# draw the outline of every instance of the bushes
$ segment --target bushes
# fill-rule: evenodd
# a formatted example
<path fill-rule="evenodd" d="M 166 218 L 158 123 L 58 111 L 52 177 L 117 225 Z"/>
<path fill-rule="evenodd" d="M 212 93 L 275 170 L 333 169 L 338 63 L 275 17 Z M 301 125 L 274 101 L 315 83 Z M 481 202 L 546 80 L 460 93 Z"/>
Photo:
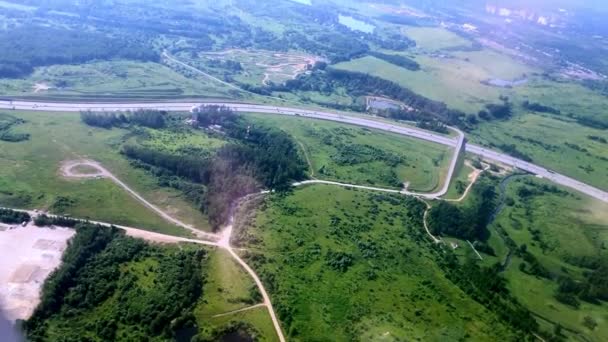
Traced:
<path fill-rule="evenodd" d="M 28 222 L 32 219 L 28 213 L 16 211 L 10 209 L 6 209 L 0 208 L 0 222 L 7 224 L 20 224 L 24 222 Z"/>

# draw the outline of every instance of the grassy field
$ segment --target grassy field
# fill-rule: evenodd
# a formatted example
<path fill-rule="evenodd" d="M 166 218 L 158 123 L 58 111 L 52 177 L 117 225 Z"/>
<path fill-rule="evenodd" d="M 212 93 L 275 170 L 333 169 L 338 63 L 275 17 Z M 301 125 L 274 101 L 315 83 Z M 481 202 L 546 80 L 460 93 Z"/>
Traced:
<path fill-rule="evenodd" d="M 382 195 L 322 185 L 299 189 L 289 196 L 274 195 L 266 198 L 257 214 L 243 222 L 246 230 L 243 246 L 248 249 L 247 256 L 261 275 L 270 292 L 285 330 L 293 341 L 302 341 L 330 339 L 334 341 L 411 340 L 440 341 L 472 338 L 479 340 L 508 340 L 512 338 L 511 332 L 490 313 L 473 301 L 447 280 L 436 264 L 422 229 L 408 219 L 409 206 L 403 197 Z"/>
<path fill-rule="evenodd" d="M 208 229 L 207 219 L 177 192 L 171 189 L 158 187 L 155 177 L 130 166 L 128 161 L 119 154 L 121 144 L 128 139 L 129 131 L 118 129 L 108 130 L 88 127 L 82 124 L 78 113 L 47 113 L 11 112 L 10 115 L 27 120 L 25 124 L 14 127 L 15 131 L 31 134 L 30 140 L 18 143 L 0 142 L 0 160 L 3 166 L 0 170 L 0 204 L 11 207 L 49 209 L 53 211 L 80 217 L 144 228 L 161 232 L 182 235 L 186 232 L 168 223 L 154 214 L 120 188 L 107 180 L 65 180 L 58 172 L 62 161 L 83 158 L 90 158 L 100 162 L 120 179 L 128 184 L 147 199 L 173 215 L 202 229 Z"/>
<path fill-rule="evenodd" d="M 338 64 L 334 67 L 340 69 L 361 72 L 380 77 L 397 83 L 431 99 L 444 102 L 450 107 L 472 113 L 476 113 L 487 103 L 497 102 L 500 95 L 510 95 L 515 90 L 495 87 L 482 84 L 481 81 L 496 78 L 508 80 L 519 78 L 523 75 L 531 73 L 535 70 L 525 66 L 505 56 L 490 50 L 468 52 L 456 52 L 445 58 L 434 57 L 425 55 L 414 55 L 414 59 L 421 65 L 422 71 L 411 71 L 369 56 Z"/>
<path fill-rule="evenodd" d="M 570 121 L 561 121 L 552 116 L 527 113 L 518 115 L 507 121 L 497 121 L 480 124 L 479 128 L 469 134 L 469 139 L 473 142 L 485 145 L 515 144 L 519 150 L 531 157 L 534 162 L 599 188 L 608 190 L 608 150 L 607 145 L 597 141 L 590 140 L 587 136 L 601 136 L 606 135 L 604 131 L 578 125 Z"/>
<path fill-rule="evenodd" d="M 454 175 L 449 186 L 448 191 L 444 197 L 450 199 L 456 199 L 460 197 L 464 193 L 464 189 L 470 184 L 469 176 L 474 169 L 469 166 L 464 164 L 464 158 L 461 157 L 461 159 L 457 165 L 457 169 L 455 170 Z"/>
<path fill-rule="evenodd" d="M 313 176 L 321 179 L 352 183 L 362 185 L 371 185 L 400 188 L 403 182 L 410 182 L 409 189 L 419 191 L 431 191 L 440 187 L 443 183 L 452 152 L 443 146 L 398 135 L 374 131 L 336 123 L 299 118 L 288 118 L 279 116 L 257 115 L 253 114 L 247 116 L 262 124 L 272 125 L 289 133 L 298 141 L 311 165 Z"/>
<path fill-rule="evenodd" d="M 415 41 L 418 48 L 422 50 L 432 52 L 447 49 L 469 48 L 473 45 L 471 41 L 443 28 L 437 27 L 403 27 L 402 32 L 409 38 Z"/>
<path fill-rule="evenodd" d="M 550 183 L 531 177 L 519 177 L 509 183 L 506 189 L 507 196 L 515 201 L 512 205 L 504 207 L 495 221 L 490 244 L 496 252 L 498 258 L 486 257 L 501 263 L 506 256 L 507 250 L 502 240 L 496 236 L 496 227 L 500 227 L 518 246 L 525 244 L 529 252 L 533 254 L 540 263 L 553 274 L 573 277 L 580 280 L 586 270 L 567 261 L 571 257 L 594 257 L 605 253 L 604 249 L 608 241 L 608 205 L 581 195 L 566 193 L 546 193 L 524 200 L 516 193 L 523 185 L 529 188 Z M 605 341 L 608 337 L 607 321 L 608 303 L 592 304 L 582 301 L 579 310 L 559 302 L 553 297 L 558 286 L 556 281 L 530 275 L 520 271 L 519 266 L 524 260 L 514 254 L 504 274 L 508 280 L 509 288 L 516 297 L 538 316 L 539 321 L 550 326 L 549 322 L 558 323 L 564 327 L 566 336 L 575 340 L 584 340 L 579 335 L 585 336 L 587 341 Z M 583 325 L 583 320 L 587 315 L 598 323 L 595 329 L 591 330 Z"/>
<path fill-rule="evenodd" d="M 221 330 L 236 322 L 242 322 L 252 326 L 259 335 L 255 336 L 261 341 L 273 341 L 277 340 L 276 334 L 266 307 L 261 307 L 233 314 L 223 315 L 231 311 L 242 309 L 262 302 L 254 282 L 226 251 L 215 249 L 209 251 L 209 258 L 206 264 L 205 275 L 207 279 L 203 289 L 203 295 L 197 304 L 194 313 L 199 326 L 211 326 L 210 330 Z"/>
<path fill-rule="evenodd" d="M 187 77 L 174 71 L 168 67 L 160 64 L 125 61 L 104 61 L 87 63 L 79 65 L 59 65 L 37 68 L 34 73 L 24 79 L 11 80 L 5 79 L 0 79 L 0 91 L 3 95 L 37 97 L 101 98 L 105 97 L 131 99 L 148 98 L 155 99 L 199 96 L 216 97 L 228 97 L 230 93 L 228 88 L 216 82 L 206 81 L 202 79 Z"/>

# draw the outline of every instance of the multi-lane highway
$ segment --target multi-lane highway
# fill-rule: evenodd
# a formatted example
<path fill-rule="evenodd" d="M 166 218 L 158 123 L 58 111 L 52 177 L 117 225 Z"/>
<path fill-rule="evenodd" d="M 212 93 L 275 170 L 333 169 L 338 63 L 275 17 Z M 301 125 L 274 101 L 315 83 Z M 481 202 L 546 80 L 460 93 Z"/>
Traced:
<path fill-rule="evenodd" d="M 154 102 L 132 103 L 74 103 L 19 101 L 1 100 L 0 109 L 28 110 L 41 111 L 57 111 L 61 112 L 89 110 L 94 111 L 122 111 L 144 109 L 151 109 L 171 111 L 188 111 L 202 104 L 207 105 L 223 105 L 229 107 L 235 111 L 242 112 L 262 113 L 297 116 L 338 122 L 386 131 L 409 136 L 456 148 L 461 144 L 461 137 L 453 138 L 414 128 L 406 127 L 376 120 L 350 116 L 346 113 L 341 113 L 285 107 L 224 102 Z M 556 183 L 573 189 L 608 203 L 608 192 L 596 188 L 589 185 L 540 166 L 476 145 L 466 144 L 466 151 L 497 162 L 524 170 L 547 179 Z"/>

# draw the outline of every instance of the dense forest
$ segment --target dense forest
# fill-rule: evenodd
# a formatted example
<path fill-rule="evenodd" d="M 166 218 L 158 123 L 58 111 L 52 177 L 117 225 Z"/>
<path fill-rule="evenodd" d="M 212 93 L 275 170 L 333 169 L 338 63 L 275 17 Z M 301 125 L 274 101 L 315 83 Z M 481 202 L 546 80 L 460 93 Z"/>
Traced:
<path fill-rule="evenodd" d="M 146 168 L 167 181 L 173 175 L 193 184 L 181 182 L 174 183 L 181 187 L 187 187 L 199 197 L 196 201 L 208 216 L 213 227 L 217 228 L 226 221 L 230 214 L 232 204 L 237 199 L 265 188 L 281 191 L 289 189 L 292 182 L 305 178 L 305 164 L 299 154 L 297 146 L 288 134 L 281 131 L 261 126 L 252 126 L 243 118 L 226 108 L 210 106 L 197 113 L 198 125 L 203 128 L 213 125 L 221 125 L 223 131 L 232 141 L 218 149 L 213 156 L 179 156 L 145 147 L 132 145 L 125 145 L 121 153 L 140 164 L 134 165 Z M 195 184 L 203 184 L 205 188 L 196 188 Z"/>
<path fill-rule="evenodd" d="M 101 33 L 40 26 L 28 26 L 0 32 L 0 77 L 14 78 L 25 76 L 33 71 L 34 67 L 56 64 L 69 64 L 86 62 L 97 59 L 109 59 L 118 58 L 142 61 L 159 61 L 159 54 L 153 51 L 147 43 L 127 36 L 117 37 L 110 37 Z"/>
<path fill-rule="evenodd" d="M 182 327 L 194 326 L 192 310 L 202 292 L 203 279 L 201 266 L 205 255 L 204 251 L 185 248 L 172 250 L 148 245 L 143 241 L 127 237 L 121 230 L 86 224 L 76 226 L 77 232 L 64 254 L 61 267 L 50 276 L 43 288 L 41 302 L 29 320 L 25 321 L 23 325 L 29 340 L 34 342 L 51 340 L 72 341 L 96 340 L 111 341 L 115 340 L 148 341 L 154 338 L 172 339 Z"/>
<path fill-rule="evenodd" d="M 428 223 L 432 232 L 439 235 L 444 234 L 467 240 L 473 240 L 486 241 L 490 235 L 487 226 L 495 208 L 496 202 L 496 194 L 492 181 L 484 177 L 478 181 L 472 189 L 472 192 L 465 206 L 456 205 L 445 201 L 441 201 L 430 209 L 428 216 Z"/>

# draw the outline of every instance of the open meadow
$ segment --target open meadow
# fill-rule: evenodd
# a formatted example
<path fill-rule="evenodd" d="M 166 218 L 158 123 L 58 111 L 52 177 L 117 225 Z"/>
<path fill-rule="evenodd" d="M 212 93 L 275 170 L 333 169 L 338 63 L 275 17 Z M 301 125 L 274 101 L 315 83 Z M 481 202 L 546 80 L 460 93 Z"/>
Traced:
<path fill-rule="evenodd" d="M 248 116 L 257 122 L 279 128 L 290 134 L 299 144 L 305 157 L 309 163 L 310 175 L 315 178 L 362 185 L 371 185 L 383 187 L 402 188 L 404 183 L 409 183 L 408 189 L 412 191 L 430 192 L 441 187 L 453 152 L 449 149 L 443 146 L 403 136 L 324 121 L 276 116 L 253 114 Z"/>
<path fill-rule="evenodd" d="M 515 338 L 510 329 L 497 320 L 496 316 L 468 297 L 447 279 L 436 263 L 436 256 L 419 220 L 423 204 L 410 198 L 322 185 L 315 185 L 296 190 L 290 195 L 272 195 L 262 200 L 261 209 L 243 220 L 237 234 L 241 245 L 247 249 L 243 254 L 260 274 L 270 293 L 284 329 L 292 341 L 306 341 L 321 336 L 331 336 L 333 341 L 408 340 L 452 340 L 474 337 L 481 340 L 501 340 Z"/>
<path fill-rule="evenodd" d="M 29 140 L 18 142 L 8 142 L 0 141 L 0 158 L 3 166 L 0 170 L 0 204 L 9 207 L 49 210 L 56 213 L 143 228 L 171 234 L 182 235 L 186 232 L 165 221 L 153 213 L 122 189 L 107 179 L 72 180 L 64 178 L 60 171 L 61 164 L 66 161 L 86 158 L 96 160 L 149 201 L 171 214 L 202 229 L 208 229 L 206 218 L 175 190 L 159 186 L 156 179 L 151 175 L 130 165 L 127 159 L 120 155 L 120 147 L 126 141 L 131 139 L 127 130 L 116 128 L 111 130 L 85 126 L 77 113 L 48 113 L 10 112 L 9 115 L 25 120 L 23 124 L 17 126 L 12 130 L 29 134 Z"/>

